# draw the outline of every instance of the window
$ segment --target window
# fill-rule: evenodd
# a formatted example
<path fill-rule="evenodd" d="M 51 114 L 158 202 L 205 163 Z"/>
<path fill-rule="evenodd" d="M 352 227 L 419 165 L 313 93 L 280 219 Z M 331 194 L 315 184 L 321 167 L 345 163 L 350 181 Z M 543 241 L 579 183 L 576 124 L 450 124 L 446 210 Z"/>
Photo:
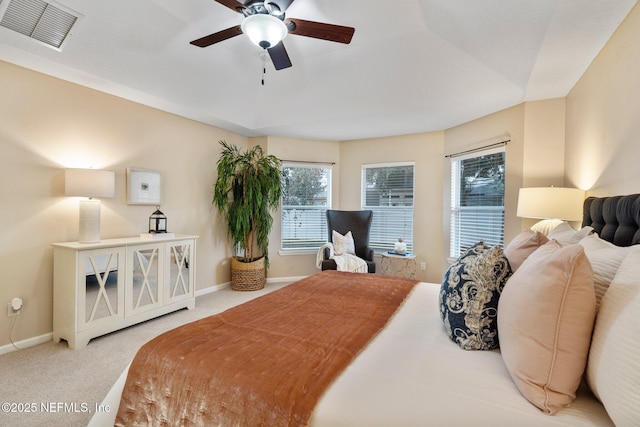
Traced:
<path fill-rule="evenodd" d="M 369 246 L 378 252 L 382 252 L 394 249 L 394 243 L 401 237 L 407 244 L 407 250 L 413 251 L 414 163 L 393 163 L 395 164 L 362 165 L 362 188 L 361 203 L 362 209 L 373 210 L 373 218 L 369 242 Z"/>
<path fill-rule="evenodd" d="M 505 177 L 505 157 L 504 146 L 490 151 L 476 152 L 470 155 L 456 157 L 451 159 L 451 221 L 450 256 L 456 258 L 473 245 L 482 240 L 488 245 L 504 245 L 504 199 Z"/>
<path fill-rule="evenodd" d="M 331 165 L 323 165 L 288 163 L 284 162 L 282 170 L 282 188 L 281 245 L 281 249 L 317 249 L 327 242 L 326 210 L 331 208 Z"/>

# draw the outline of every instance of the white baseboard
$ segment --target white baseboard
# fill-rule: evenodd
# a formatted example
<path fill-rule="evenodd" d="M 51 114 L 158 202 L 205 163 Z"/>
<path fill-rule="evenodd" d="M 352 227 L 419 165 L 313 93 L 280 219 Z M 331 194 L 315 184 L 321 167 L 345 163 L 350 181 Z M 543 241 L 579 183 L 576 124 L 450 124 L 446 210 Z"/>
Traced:
<path fill-rule="evenodd" d="M 0 355 L 12 352 L 18 350 L 24 349 L 51 341 L 53 338 L 53 333 L 48 333 L 42 335 L 15 342 L 15 346 L 12 344 L 8 344 L 0 347 Z"/>
<path fill-rule="evenodd" d="M 225 289 L 230 287 L 230 282 L 226 282 L 221 284 L 211 286 L 207 288 L 198 290 L 195 292 L 195 296 L 197 297 L 209 294 L 220 290 Z M 267 278 L 267 283 L 291 283 L 302 279 L 308 276 L 295 276 L 293 277 L 285 277 Z"/>
<path fill-rule="evenodd" d="M 267 278 L 267 283 L 279 283 L 288 282 L 292 283 L 294 282 L 302 279 L 307 277 L 309 276 L 296 276 L 294 277 L 285 277 Z"/>
<path fill-rule="evenodd" d="M 216 292 L 223 289 L 227 288 L 230 286 L 230 282 L 220 284 L 211 286 L 207 288 L 195 291 L 195 296 L 196 298 L 210 293 Z"/>

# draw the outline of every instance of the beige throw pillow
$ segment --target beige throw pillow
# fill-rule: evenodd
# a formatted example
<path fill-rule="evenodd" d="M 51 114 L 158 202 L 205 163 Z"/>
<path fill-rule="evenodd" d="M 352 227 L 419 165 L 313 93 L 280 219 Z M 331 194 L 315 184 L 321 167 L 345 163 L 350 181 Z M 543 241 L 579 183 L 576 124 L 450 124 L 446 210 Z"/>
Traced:
<path fill-rule="evenodd" d="M 548 238 L 544 234 L 527 229 L 514 238 L 503 251 L 508 260 L 512 270 L 514 272 L 518 269 L 524 260 L 529 256 L 540 246 L 548 242 Z"/>
<path fill-rule="evenodd" d="M 633 246 L 621 263 L 617 272 L 602 300 L 594 329 L 587 370 L 587 381 L 595 395 L 601 400 L 613 422 L 618 426 L 640 426 L 640 359 L 638 355 L 640 339 L 640 246 Z"/>
<path fill-rule="evenodd" d="M 350 230 L 344 236 L 332 229 L 332 240 L 334 248 L 334 255 L 355 254 L 355 244 Z"/>
<path fill-rule="evenodd" d="M 595 300 L 591 267 L 582 247 L 578 245 L 562 246 L 554 239 L 539 248 L 526 259 L 505 285 L 499 302 L 498 315 L 498 330 L 502 356 L 509 373 L 524 397 L 547 414 L 553 414 L 572 402 L 585 368 L 595 314 Z"/>

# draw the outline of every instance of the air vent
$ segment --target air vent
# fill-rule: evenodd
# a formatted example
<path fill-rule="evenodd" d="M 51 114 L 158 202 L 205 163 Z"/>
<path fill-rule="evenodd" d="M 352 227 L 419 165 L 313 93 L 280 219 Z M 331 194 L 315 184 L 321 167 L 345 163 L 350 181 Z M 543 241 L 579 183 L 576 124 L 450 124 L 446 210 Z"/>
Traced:
<path fill-rule="evenodd" d="M 78 18 L 79 17 L 54 5 L 41 0 L 9 0 L 6 10 L 0 22 L 0 26 L 7 28 L 41 42 L 56 49 L 60 49 L 62 45 Z"/>

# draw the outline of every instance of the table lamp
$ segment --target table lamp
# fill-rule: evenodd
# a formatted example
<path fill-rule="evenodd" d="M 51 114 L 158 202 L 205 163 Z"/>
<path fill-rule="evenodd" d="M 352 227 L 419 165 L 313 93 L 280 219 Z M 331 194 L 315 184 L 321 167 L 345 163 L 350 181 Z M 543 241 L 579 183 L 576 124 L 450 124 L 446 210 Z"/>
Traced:
<path fill-rule="evenodd" d="M 541 232 L 546 234 L 554 228 L 564 220 L 569 221 L 580 221 L 582 218 L 582 211 L 585 194 L 584 190 L 575 188 L 553 187 L 533 187 L 529 188 L 520 188 L 517 209 L 517 216 L 527 218 L 538 218 L 543 220 L 531 227 L 532 230 Z"/>
<path fill-rule="evenodd" d="M 115 189 L 115 173 L 112 171 L 89 169 L 80 169 L 74 168 L 65 170 L 65 196 L 79 196 L 88 198 L 79 200 L 79 237 L 78 241 L 81 243 L 94 243 L 100 241 L 100 213 L 101 207 L 100 200 L 93 197 L 110 198 L 114 197 Z"/>

